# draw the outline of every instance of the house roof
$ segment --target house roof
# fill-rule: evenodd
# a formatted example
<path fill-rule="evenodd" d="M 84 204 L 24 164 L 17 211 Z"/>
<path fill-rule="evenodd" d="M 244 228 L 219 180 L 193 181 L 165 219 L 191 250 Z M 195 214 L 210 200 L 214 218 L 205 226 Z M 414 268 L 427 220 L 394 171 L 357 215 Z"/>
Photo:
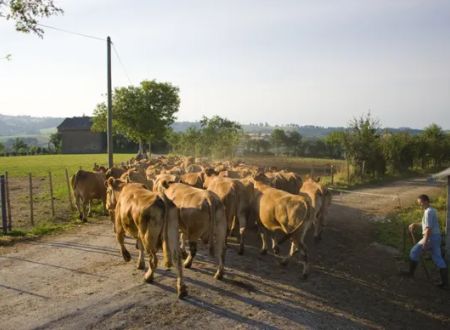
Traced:
<path fill-rule="evenodd" d="M 448 168 L 447 169 L 433 175 L 432 176 L 433 179 L 439 179 L 450 176 L 450 167 Z"/>
<path fill-rule="evenodd" d="M 71 130 L 90 130 L 92 125 L 92 117 L 84 116 L 82 117 L 77 117 L 67 118 L 57 127 L 58 131 Z"/>

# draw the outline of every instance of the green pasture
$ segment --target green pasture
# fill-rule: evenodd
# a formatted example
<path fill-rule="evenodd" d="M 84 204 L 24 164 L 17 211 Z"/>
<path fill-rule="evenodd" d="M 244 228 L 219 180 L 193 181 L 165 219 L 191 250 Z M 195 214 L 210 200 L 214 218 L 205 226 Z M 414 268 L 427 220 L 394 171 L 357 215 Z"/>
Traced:
<path fill-rule="evenodd" d="M 0 157 L 0 172 L 3 173 L 7 170 L 11 177 L 26 176 L 30 173 L 34 176 L 47 176 L 49 171 L 54 172 L 68 170 L 71 175 L 81 167 L 91 171 L 94 163 L 106 165 L 107 163 L 107 154 L 83 154 L 65 155 L 59 154 L 55 155 L 40 155 L 26 156 L 4 157 Z M 114 163 L 118 163 L 129 160 L 135 154 L 114 154 Z"/>

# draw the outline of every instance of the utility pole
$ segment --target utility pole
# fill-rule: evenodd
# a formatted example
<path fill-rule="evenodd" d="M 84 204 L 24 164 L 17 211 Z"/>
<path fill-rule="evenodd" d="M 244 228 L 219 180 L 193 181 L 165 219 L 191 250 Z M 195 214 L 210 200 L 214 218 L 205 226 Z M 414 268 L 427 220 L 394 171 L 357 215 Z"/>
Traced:
<path fill-rule="evenodd" d="M 111 168 L 113 167 L 113 152 L 112 129 L 112 90 L 111 67 L 111 39 L 108 35 L 107 40 L 107 95 L 107 106 L 108 110 L 107 121 L 107 141 L 108 163 L 108 167 Z"/>

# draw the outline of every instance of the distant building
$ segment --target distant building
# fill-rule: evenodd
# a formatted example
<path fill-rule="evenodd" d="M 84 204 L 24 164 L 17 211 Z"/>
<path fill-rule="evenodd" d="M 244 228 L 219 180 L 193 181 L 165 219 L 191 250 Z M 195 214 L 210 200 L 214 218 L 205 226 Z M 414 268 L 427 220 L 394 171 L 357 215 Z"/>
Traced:
<path fill-rule="evenodd" d="M 65 154 L 92 153 L 102 153 L 106 151 L 106 133 L 95 133 L 91 131 L 92 123 L 92 117 L 82 116 L 84 117 L 77 117 L 67 118 L 56 128 L 62 137 L 62 153 Z"/>

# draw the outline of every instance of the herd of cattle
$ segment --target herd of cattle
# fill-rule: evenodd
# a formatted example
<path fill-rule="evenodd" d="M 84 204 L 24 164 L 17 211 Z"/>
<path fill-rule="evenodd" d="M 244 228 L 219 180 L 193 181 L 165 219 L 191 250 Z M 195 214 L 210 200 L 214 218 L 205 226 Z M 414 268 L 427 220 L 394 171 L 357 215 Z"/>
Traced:
<path fill-rule="evenodd" d="M 264 169 L 239 162 L 206 163 L 193 158 L 161 157 L 156 159 L 132 161 L 127 165 L 108 169 L 95 165 L 93 171 L 79 170 L 72 178 L 71 182 L 80 218 L 85 222 L 90 211 L 90 200 L 102 199 L 105 214 L 109 212 L 124 261 L 129 261 L 131 257 L 124 243 L 125 235 L 135 238 L 139 254 L 137 269 L 145 269 L 144 254 L 149 254 L 149 267 L 144 276 L 145 281 L 151 282 L 157 265 L 157 250 L 162 247 L 165 267 L 169 267 L 174 264 L 177 274 L 177 291 L 180 298 L 187 294 L 183 279 L 182 265 L 189 269 L 196 254 L 198 239 L 208 244 L 210 255 L 217 257 L 218 265 L 214 278 L 219 279 L 223 278 L 227 238 L 237 227 L 239 235 L 239 254 L 244 254 L 245 234 L 248 224 L 257 224 L 262 241 L 261 253 L 266 255 L 270 238 L 274 254 L 280 254 L 279 245 L 287 240 L 291 241 L 290 254 L 280 260 L 284 265 L 295 253 L 300 252 L 303 269 L 302 276 L 306 277 L 308 273 L 308 258 L 304 238 L 309 229 L 313 227 L 315 240 L 319 240 L 331 198 L 330 192 L 316 180 L 309 178 L 303 181 L 298 174 L 273 168 Z M 188 242 L 189 252 L 185 250 Z"/>

